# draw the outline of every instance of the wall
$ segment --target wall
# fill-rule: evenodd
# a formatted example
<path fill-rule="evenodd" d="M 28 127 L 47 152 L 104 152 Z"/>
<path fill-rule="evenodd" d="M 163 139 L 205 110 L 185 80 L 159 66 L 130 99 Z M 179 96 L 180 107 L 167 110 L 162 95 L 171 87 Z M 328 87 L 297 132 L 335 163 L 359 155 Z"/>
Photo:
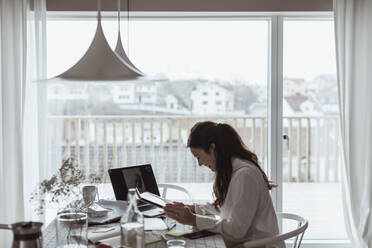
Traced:
<path fill-rule="evenodd" d="M 129 0 L 130 7 L 128 8 L 132 11 L 231 11 L 262 11 L 266 12 L 277 11 L 332 11 L 332 0 Z M 93 0 L 47 0 L 47 11 L 93 11 L 97 10 L 97 1 Z M 117 10 L 117 0 L 101 0 L 101 9 L 104 11 L 113 11 Z M 127 2 L 126 0 L 121 0 L 121 9 L 126 11 Z"/>

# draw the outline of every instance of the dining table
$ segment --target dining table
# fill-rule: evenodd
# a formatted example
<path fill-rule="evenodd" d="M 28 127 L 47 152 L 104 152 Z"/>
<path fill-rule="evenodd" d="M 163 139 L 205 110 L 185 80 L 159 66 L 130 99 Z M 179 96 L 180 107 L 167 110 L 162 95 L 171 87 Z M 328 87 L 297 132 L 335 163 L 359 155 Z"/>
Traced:
<path fill-rule="evenodd" d="M 211 236 L 195 239 L 190 239 L 181 237 L 177 238 L 166 235 L 167 230 L 159 231 L 154 231 L 148 230 L 150 231 L 145 231 L 145 235 L 159 236 L 159 238 L 154 241 L 150 243 L 145 245 L 145 247 L 150 248 L 160 248 L 167 247 L 166 242 L 172 239 L 181 239 L 186 241 L 186 247 L 204 247 L 213 248 L 211 247 L 220 248 L 224 248 L 226 247 L 222 237 L 219 233 Z M 43 231 L 43 248 L 53 248 L 57 247 L 56 244 L 56 220 L 53 220 Z M 173 230 L 183 232 L 184 232 L 190 229 L 190 226 L 184 225 L 177 222 L 175 227 L 171 229 Z M 96 247 L 96 244 L 90 243 L 87 247 Z M 89 226 L 88 230 L 92 228 L 97 228 L 94 226 Z M 119 225 L 119 223 L 114 223 L 111 225 Z M 112 239 L 116 239 L 113 236 Z M 115 237 L 118 239 L 119 241 L 119 237 Z"/>
<path fill-rule="evenodd" d="M 160 248 L 167 247 L 166 242 L 172 239 L 182 239 L 186 241 L 186 246 L 191 248 L 196 247 L 221 248 L 225 248 L 226 246 L 222 237 L 219 233 L 211 236 L 194 239 L 190 239 L 182 237 L 176 237 L 170 236 L 166 234 L 169 230 L 165 229 L 166 230 L 151 230 L 145 231 L 145 236 L 147 235 L 151 236 L 151 240 L 155 240 L 154 241 L 145 245 L 146 248 Z M 57 222 L 55 217 L 46 227 L 42 232 L 43 236 L 43 248 L 56 248 L 56 224 Z M 101 196 L 101 203 L 102 199 L 111 200 L 115 200 L 115 197 L 112 188 L 111 184 L 102 184 L 98 186 L 99 196 Z M 172 226 L 172 231 L 185 232 L 183 233 L 194 231 L 191 226 L 184 225 L 175 221 L 173 222 L 177 225 Z M 92 225 L 88 224 L 88 234 L 91 229 L 102 227 L 102 225 Z M 115 227 L 115 225 L 119 226 L 121 224 L 118 222 L 114 223 L 109 224 Z M 88 247 L 97 247 L 93 243 L 89 242 Z M 169 218 L 164 218 L 165 222 L 169 228 L 169 226 L 166 220 L 172 220 Z M 116 242 L 112 243 L 121 244 L 117 241 L 121 238 L 118 235 Z M 206 203 L 203 201 L 192 201 L 195 203 Z M 185 199 L 184 203 L 191 203 L 186 201 Z M 111 238 L 115 240 L 115 237 Z M 117 247 L 118 245 L 112 246 Z"/>

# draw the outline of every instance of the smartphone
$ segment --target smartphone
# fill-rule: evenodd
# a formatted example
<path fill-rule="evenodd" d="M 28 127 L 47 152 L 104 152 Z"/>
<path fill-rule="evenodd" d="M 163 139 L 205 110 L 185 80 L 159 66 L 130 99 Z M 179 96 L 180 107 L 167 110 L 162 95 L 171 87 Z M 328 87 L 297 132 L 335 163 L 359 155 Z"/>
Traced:
<path fill-rule="evenodd" d="M 183 237 L 190 239 L 195 239 L 211 236 L 217 234 L 212 232 L 211 232 L 207 230 L 202 230 L 200 231 L 194 232 L 183 235 Z"/>

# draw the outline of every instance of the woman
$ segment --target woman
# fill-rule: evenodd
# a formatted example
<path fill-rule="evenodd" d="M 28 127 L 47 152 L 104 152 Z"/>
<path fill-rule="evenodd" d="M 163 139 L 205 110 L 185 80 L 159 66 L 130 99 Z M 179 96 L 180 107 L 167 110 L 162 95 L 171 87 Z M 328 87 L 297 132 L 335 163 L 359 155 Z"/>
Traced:
<path fill-rule="evenodd" d="M 193 154 L 197 159 L 200 166 L 205 165 L 216 174 L 213 187 L 215 198 L 214 204 L 198 205 L 185 205 L 181 203 L 166 204 L 165 211 L 167 215 L 181 223 L 194 226 L 199 229 L 204 229 L 221 234 L 227 246 L 231 247 L 250 240 L 258 239 L 274 235 L 278 233 L 278 227 L 277 220 L 269 192 L 269 190 L 276 186 L 269 181 L 265 173 L 259 166 L 257 156 L 246 148 L 237 132 L 229 124 L 219 124 L 209 121 L 197 123 L 192 129 L 188 141 L 188 146 Z M 283 241 L 270 247 L 285 247 Z"/>

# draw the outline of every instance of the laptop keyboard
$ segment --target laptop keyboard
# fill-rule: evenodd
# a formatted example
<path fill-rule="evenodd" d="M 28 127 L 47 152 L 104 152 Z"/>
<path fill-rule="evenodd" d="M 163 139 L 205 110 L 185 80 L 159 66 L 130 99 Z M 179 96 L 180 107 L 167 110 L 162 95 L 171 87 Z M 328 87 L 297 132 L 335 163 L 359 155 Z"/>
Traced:
<path fill-rule="evenodd" d="M 164 210 L 163 209 L 151 204 L 142 201 L 138 201 L 138 208 L 141 213 L 146 217 L 153 217 L 158 216 L 164 214 Z"/>
<path fill-rule="evenodd" d="M 142 212 L 148 210 L 157 208 L 159 208 L 151 204 L 145 203 L 139 203 L 138 205 L 138 209 Z"/>

